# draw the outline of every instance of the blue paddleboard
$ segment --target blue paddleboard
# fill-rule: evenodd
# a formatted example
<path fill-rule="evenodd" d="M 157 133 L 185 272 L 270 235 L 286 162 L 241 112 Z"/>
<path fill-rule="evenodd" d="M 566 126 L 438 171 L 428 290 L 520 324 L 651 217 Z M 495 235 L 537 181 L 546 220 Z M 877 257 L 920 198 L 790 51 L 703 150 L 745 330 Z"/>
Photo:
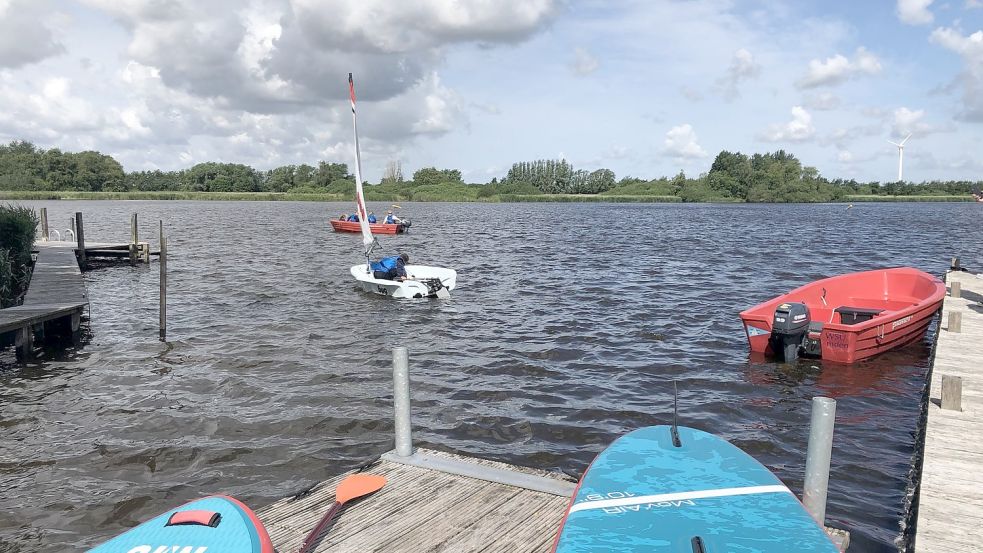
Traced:
<path fill-rule="evenodd" d="M 616 552 L 729 553 L 779 553 L 806 552 L 839 553 L 835 546 L 790 490 L 764 466 L 737 447 L 714 435 L 687 427 L 678 427 L 680 447 L 674 446 L 670 426 L 652 426 L 628 433 L 615 441 L 597 456 L 582 478 L 571 502 L 554 547 L 556 553 Z"/>
<path fill-rule="evenodd" d="M 211 496 L 191 502 L 171 510 L 124 533 L 89 551 L 93 553 L 275 553 L 267 532 L 255 514 L 246 506 L 237 500 L 224 496 Z"/>

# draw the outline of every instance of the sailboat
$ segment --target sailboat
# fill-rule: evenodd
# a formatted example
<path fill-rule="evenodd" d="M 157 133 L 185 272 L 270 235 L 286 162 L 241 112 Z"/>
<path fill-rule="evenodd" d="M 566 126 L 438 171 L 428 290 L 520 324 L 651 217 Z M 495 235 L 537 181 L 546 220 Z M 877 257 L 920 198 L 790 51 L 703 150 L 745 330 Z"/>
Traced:
<path fill-rule="evenodd" d="M 373 235 L 368 220 L 368 213 L 365 205 L 361 173 L 359 144 L 357 131 L 356 108 L 356 100 L 352 74 L 349 72 L 349 88 L 353 121 L 355 153 L 355 169 L 356 211 L 363 240 L 365 263 L 353 266 L 350 271 L 352 275 L 364 291 L 395 298 L 446 298 L 450 296 L 449 291 L 455 288 L 457 273 L 452 269 L 421 265 L 406 264 L 407 279 L 399 281 L 374 278 L 371 262 L 372 251 L 379 245 L 377 240 Z"/>

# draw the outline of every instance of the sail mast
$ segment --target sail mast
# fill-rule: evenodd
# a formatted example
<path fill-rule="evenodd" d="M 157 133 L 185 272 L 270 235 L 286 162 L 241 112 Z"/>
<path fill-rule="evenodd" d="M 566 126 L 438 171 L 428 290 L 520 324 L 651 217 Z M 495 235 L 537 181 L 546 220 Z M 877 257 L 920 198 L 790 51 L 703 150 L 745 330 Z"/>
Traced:
<path fill-rule="evenodd" d="M 364 200 L 361 172 L 361 167 L 356 115 L 356 100 L 352 73 L 349 73 L 349 86 L 351 106 L 353 118 L 354 143 L 355 151 L 355 175 L 356 207 L 363 239 L 363 245 L 365 250 L 366 264 L 370 264 L 369 258 L 375 242 L 367 219 L 368 215 Z"/>

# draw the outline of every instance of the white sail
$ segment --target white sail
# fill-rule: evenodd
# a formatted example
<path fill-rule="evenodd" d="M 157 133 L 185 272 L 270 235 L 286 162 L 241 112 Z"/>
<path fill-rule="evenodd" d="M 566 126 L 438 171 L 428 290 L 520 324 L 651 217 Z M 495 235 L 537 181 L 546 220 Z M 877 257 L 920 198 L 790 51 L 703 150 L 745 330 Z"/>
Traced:
<path fill-rule="evenodd" d="M 365 248 L 365 256 L 369 256 L 375 240 L 371 232 L 368 220 L 368 213 L 365 205 L 361 173 L 360 158 L 355 105 L 356 101 L 352 74 L 349 72 L 349 82 L 351 106 L 353 118 L 353 122 L 355 153 L 355 171 L 356 213 L 358 217 L 363 238 L 363 244 Z"/>

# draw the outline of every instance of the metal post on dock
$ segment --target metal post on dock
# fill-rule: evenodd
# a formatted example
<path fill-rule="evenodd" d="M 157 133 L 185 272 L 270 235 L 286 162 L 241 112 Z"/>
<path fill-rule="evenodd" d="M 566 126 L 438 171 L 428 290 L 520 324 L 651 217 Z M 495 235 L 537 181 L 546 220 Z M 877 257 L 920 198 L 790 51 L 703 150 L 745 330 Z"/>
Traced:
<path fill-rule="evenodd" d="M 41 240 L 46 243 L 49 239 L 49 230 L 47 212 L 47 208 L 40 208 L 41 230 Z"/>
<path fill-rule="evenodd" d="M 167 257 L 166 250 L 166 240 L 163 229 L 163 223 L 161 219 L 160 224 L 159 246 L 160 280 L 160 290 L 159 337 L 160 341 L 166 341 L 166 287 L 167 283 L 166 268 Z"/>
<path fill-rule="evenodd" d="M 131 241 L 129 245 L 129 255 L 130 265 L 135 265 L 137 258 L 137 245 L 138 241 L 137 220 L 137 214 L 133 213 L 131 216 Z"/>
<path fill-rule="evenodd" d="M 413 454 L 410 413 L 410 401 L 408 363 L 408 353 L 406 347 L 395 347 L 393 351 L 394 410 L 395 426 L 395 446 L 396 454 L 402 457 L 408 457 Z"/>
<path fill-rule="evenodd" d="M 76 233 L 79 263 L 82 270 L 86 269 L 87 265 L 84 236 L 82 212 L 76 212 L 74 224 L 76 229 Z"/>
<path fill-rule="evenodd" d="M 830 398 L 820 397 L 814 397 L 812 401 L 812 407 L 809 438 L 806 462 L 806 469 L 802 502 L 806 509 L 820 525 L 824 526 L 831 456 L 833 432 L 835 420 L 836 401 Z"/>

